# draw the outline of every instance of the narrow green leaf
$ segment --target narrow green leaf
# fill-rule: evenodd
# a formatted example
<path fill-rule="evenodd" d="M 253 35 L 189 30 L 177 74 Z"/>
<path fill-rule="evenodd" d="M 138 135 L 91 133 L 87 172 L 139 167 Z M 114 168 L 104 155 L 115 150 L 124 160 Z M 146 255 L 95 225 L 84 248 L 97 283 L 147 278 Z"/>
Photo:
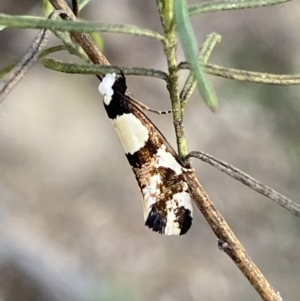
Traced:
<path fill-rule="evenodd" d="M 100 50 L 103 50 L 103 40 L 100 34 L 96 32 L 92 32 L 91 34 L 90 32 L 90 35 L 93 40 L 97 46 Z"/>
<path fill-rule="evenodd" d="M 52 5 L 49 1 L 50 0 L 43 0 L 42 7 L 44 16 L 47 17 L 50 15 L 50 14 L 54 9 Z"/>
<path fill-rule="evenodd" d="M 203 99 L 212 111 L 215 111 L 217 107 L 217 98 L 213 88 L 211 84 L 208 80 L 198 60 L 198 47 L 197 43 L 190 21 L 188 14 L 187 5 L 185 0 L 174 0 L 174 11 L 177 27 L 178 34 L 185 54 L 187 60 L 191 66 L 191 70 L 197 80 L 200 93 Z"/>
<path fill-rule="evenodd" d="M 80 0 L 79 7 L 80 12 L 90 1 L 91 0 L 82 0 L 81 2 Z"/>
<path fill-rule="evenodd" d="M 219 11 L 228 10 L 236 10 L 243 9 L 260 7 L 277 5 L 283 3 L 291 1 L 292 0 L 242 0 L 244 1 L 238 0 L 234 0 L 228 1 L 220 0 L 222 1 L 204 2 L 192 5 L 189 6 L 188 9 L 190 16 L 194 16 L 203 13 Z"/>

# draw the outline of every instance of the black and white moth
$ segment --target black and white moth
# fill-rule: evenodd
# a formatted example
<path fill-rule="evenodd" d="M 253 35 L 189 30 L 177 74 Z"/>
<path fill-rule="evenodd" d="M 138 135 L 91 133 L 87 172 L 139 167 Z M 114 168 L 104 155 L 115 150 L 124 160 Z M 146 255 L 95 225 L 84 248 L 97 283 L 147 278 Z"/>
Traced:
<path fill-rule="evenodd" d="M 191 198 L 188 185 L 184 177 L 184 173 L 189 171 L 183 167 L 177 154 L 169 144 L 165 138 L 152 122 L 148 118 L 144 113 L 144 109 L 141 104 L 126 94 L 127 87 L 124 75 L 118 77 L 113 73 L 105 76 L 99 86 L 99 91 L 104 97 L 103 101 L 105 109 L 124 148 L 126 156 L 131 166 L 134 173 L 142 194 L 145 225 L 154 231 L 167 235 L 181 235 L 186 233 L 192 225 L 192 209 Z"/>

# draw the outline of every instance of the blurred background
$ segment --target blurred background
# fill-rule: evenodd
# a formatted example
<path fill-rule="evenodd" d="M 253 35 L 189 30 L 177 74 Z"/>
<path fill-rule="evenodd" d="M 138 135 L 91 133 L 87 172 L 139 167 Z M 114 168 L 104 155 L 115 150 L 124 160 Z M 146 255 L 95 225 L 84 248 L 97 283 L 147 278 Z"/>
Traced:
<path fill-rule="evenodd" d="M 47 300 L 144 300 L 168 301 L 173 300 L 260 300 L 259 296 L 229 258 L 217 249 L 217 239 L 196 207 L 193 226 L 187 234 L 181 237 L 167 237 L 156 234 L 144 226 L 140 193 L 132 172 L 103 108 L 102 99 L 97 90 L 99 82 L 96 77 L 63 74 L 44 69 L 38 61 L 27 75 L 5 100 L 0 111 L 0 301 Z M 201 150 L 232 164 L 299 203 L 300 197 L 300 86 L 281 87 L 239 82 L 210 76 L 221 104 L 214 115 L 204 104 L 196 91 L 186 107 L 185 127 L 189 150 Z M 200 181 L 252 258 L 284 300 L 298 301 L 300 297 L 300 220 L 282 208 L 210 166 L 195 159 L 193 163 Z M 222 35 L 222 41 L 214 50 L 209 62 L 229 67 L 257 71 L 282 74 L 300 73 L 299 2 L 293 1 L 281 5 L 257 9 L 211 13 L 193 17 L 192 21 L 200 45 L 211 31 Z M 91 1 L 81 13 L 82 19 L 111 23 L 129 23 L 162 32 L 154 0 L 124 0 Z M 161 45 L 155 40 L 131 36 L 104 34 L 104 53 L 113 65 L 136 66 L 166 70 L 166 64 Z M 149 106 L 161 110 L 170 109 L 170 104 L 165 84 L 157 79 L 130 77 L 127 83 L 135 97 Z M 0 68 L 23 56 L 38 31 L 34 30 L 7 29 L 0 32 Z M 42 16 L 41 1 L 1 0 L 0 11 L 4 13 Z M 151 116 L 150 117 L 175 147 L 175 142 L 171 116 Z M 79 60 L 65 52 L 53 57 L 73 62 Z M 53 36 L 48 46 L 58 45 L 59 41 Z M 183 71 L 181 75 L 181 86 L 188 73 Z M 179 60 L 184 60 L 181 49 L 178 50 Z"/>

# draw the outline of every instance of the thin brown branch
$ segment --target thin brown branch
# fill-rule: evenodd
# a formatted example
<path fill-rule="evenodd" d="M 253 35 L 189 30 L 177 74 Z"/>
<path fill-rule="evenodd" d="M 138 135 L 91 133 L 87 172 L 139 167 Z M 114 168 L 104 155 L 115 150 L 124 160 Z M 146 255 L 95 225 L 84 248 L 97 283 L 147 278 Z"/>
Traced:
<path fill-rule="evenodd" d="M 0 89 L 0 105 L 6 97 L 20 81 L 28 71 L 34 62 L 38 59 L 40 51 L 46 44 L 48 40 L 50 34 L 50 30 L 42 29 L 38 34 L 30 46 L 27 50 L 24 56 L 21 60 L 11 72 L 4 81 L 2 86 Z M 55 11 L 49 15 L 49 19 L 54 18 L 58 15 L 59 11 Z"/>
<path fill-rule="evenodd" d="M 106 58 L 100 51 L 96 45 L 93 41 L 89 34 L 83 33 L 71 33 L 72 40 L 76 43 L 80 45 L 94 64 L 106 65 L 110 65 L 107 59 Z M 66 3 L 64 0 L 49 0 L 55 9 L 59 10 L 63 10 L 65 14 L 66 15 L 62 17 L 66 20 L 70 20 L 75 21 L 78 19 L 76 17 L 70 8 Z"/>
<path fill-rule="evenodd" d="M 72 0 L 72 6 L 74 15 L 78 18 L 79 14 L 79 0 Z"/>
<path fill-rule="evenodd" d="M 252 177 L 233 166 L 227 163 L 220 160 L 216 159 L 209 155 L 203 152 L 197 151 L 193 151 L 188 154 L 187 159 L 193 157 L 197 158 L 211 165 L 247 186 L 253 190 L 261 194 L 270 199 L 290 212 L 299 217 L 300 217 L 300 205 L 296 203 L 269 187 L 263 184 Z"/>
<path fill-rule="evenodd" d="M 247 253 L 226 222 L 223 217 L 214 205 L 198 181 L 194 173 L 186 173 L 186 178 L 190 187 L 193 199 L 199 209 L 209 224 L 216 236 L 226 244 L 226 249 L 231 251 L 230 252 L 226 252 L 252 285 L 264 301 L 280 301 L 279 295 L 266 279 Z"/>

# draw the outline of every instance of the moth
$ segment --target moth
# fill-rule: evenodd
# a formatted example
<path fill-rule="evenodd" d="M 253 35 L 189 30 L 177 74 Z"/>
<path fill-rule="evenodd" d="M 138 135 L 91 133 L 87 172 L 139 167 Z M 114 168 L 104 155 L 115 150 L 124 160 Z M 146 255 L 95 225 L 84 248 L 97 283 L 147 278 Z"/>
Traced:
<path fill-rule="evenodd" d="M 99 92 L 104 96 L 103 101 L 105 109 L 122 144 L 128 161 L 131 166 L 141 191 L 143 200 L 143 209 L 145 225 L 157 233 L 168 235 L 181 235 L 186 233 L 192 225 L 192 211 L 191 197 L 188 185 L 184 177 L 184 173 L 189 171 L 182 164 L 179 157 L 162 134 L 144 113 L 146 107 L 130 96 L 126 94 L 127 89 L 125 75 L 118 76 L 114 73 L 105 76 L 99 86 Z"/>

